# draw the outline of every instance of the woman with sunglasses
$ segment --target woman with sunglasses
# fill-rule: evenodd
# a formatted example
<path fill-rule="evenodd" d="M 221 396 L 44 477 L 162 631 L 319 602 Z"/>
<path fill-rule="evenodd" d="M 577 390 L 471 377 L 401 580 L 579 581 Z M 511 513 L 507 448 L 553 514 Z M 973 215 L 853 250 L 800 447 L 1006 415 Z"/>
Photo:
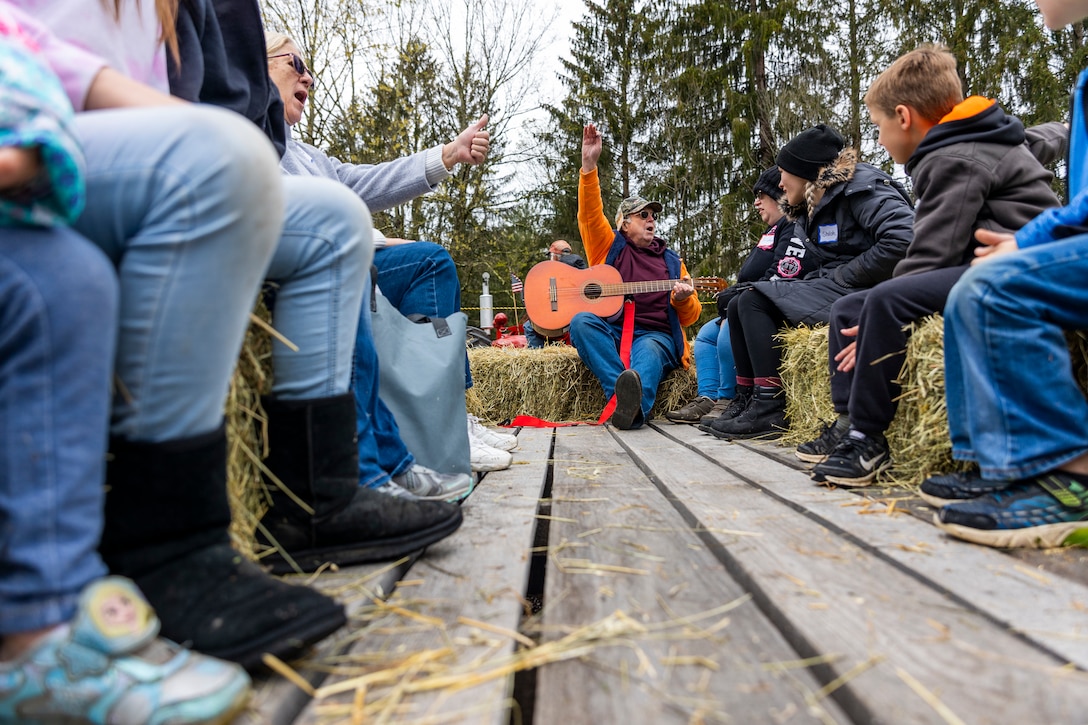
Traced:
<path fill-rule="evenodd" d="M 315 81 L 291 38 L 281 33 L 269 33 L 265 39 L 269 75 L 279 91 L 288 128 L 287 149 L 280 166 L 289 175 L 319 177 L 341 182 L 359 196 L 373 212 L 388 209 L 435 190 L 438 183 L 450 177 L 457 163 L 480 164 L 490 148 L 485 114 L 452 141 L 409 156 L 373 165 L 341 162 L 313 146 L 291 138 L 290 128 L 300 122 Z M 377 360 L 370 334 L 370 311 L 363 307 L 356 344 L 355 394 L 357 406 L 372 413 L 359 424 L 358 440 L 362 485 L 381 487 L 394 483 L 425 495 L 456 497 L 466 483 L 463 476 L 439 473 L 419 465 L 401 441 L 393 417 L 377 395 Z M 445 248 L 431 242 L 388 239 L 376 232 L 374 264 L 378 271 L 377 283 L 383 295 L 404 315 L 421 314 L 432 317 L 445 317 L 460 310 L 460 284 L 454 262 Z M 472 471 L 491 471 L 510 467 L 517 438 L 485 428 L 474 416 L 465 416 Z M 466 388 L 473 385 L 466 355 L 465 366 Z M 400 444 L 378 446 L 376 441 L 386 439 Z"/>
<path fill-rule="evenodd" d="M 583 132 L 578 215 L 579 228 L 589 265 L 608 264 L 616 268 L 625 282 L 679 279 L 669 291 L 634 294 L 634 333 L 630 353 L 630 369 L 625 369 L 620 356 L 623 319 L 607 320 L 588 312 L 580 312 L 573 317 L 570 326 L 570 337 L 581 358 L 599 380 L 607 400 L 615 393 L 616 405 L 610 422 L 619 429 L 639 428 L 647 419 L 654 403 L 659 383 L 669 371 L 679 366 L 689 367 L 692 351 L 682 328 L 698 320 L 701 308 L 683 261 L 655 233 L 662 205 L 636 196 L 627 198 L 620 204 L 614 229 L 604 214 L 597 165 L 603 146 L 603 138 L 594 124 L 587 124 Z"/>

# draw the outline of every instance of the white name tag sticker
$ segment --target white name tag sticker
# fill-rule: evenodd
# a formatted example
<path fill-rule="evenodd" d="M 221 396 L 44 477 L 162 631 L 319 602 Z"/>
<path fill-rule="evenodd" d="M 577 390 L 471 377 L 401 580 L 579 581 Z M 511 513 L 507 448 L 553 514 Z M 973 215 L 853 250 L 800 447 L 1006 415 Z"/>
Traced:
<path fill-rule="evenodd" d="M 838 229 L 837 224 L 831 224 L 827 225 L 821 225 L 818 229 L 818 244 L 827 244 L 836 243 L 838 240 Z"/>
<path fill-rule="evenodd" d="M 761 236 L 757 247 L 762 250 L 766 250 L 773 249 L 775 242 L 775 237 L 773 233 L 769 233 Z"/>

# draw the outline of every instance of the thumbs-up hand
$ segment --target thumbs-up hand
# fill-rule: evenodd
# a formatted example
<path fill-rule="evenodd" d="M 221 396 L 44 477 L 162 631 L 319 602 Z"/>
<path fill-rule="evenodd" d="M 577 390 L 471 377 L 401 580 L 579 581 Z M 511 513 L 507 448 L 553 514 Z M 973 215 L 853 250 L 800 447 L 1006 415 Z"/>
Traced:
<path fill-rule="evenodd" d="M 444 164 L 448 170 L 458 163 L 477 165 L 483 162 L 489 149 L 489 132 L 484 129 L 489 119 L 488 114 L 484 113 L 478 120 L 471 124 L 452 141 L 443 147 L 442 158 Z"/>

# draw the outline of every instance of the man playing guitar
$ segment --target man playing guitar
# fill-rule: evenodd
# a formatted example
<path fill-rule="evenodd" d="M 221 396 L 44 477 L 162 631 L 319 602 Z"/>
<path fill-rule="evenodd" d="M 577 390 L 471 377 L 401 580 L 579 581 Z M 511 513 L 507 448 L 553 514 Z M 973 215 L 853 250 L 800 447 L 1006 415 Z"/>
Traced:
<path fill-rule="evenodd" d="M 662 205 L 636 196 L 625 199 L 620 205 L 614 230 L 604 212 L 597 167 L 604 141 L 594 123 L 584 126 L 578 202 L 579 227 L 588 262 L 592 265 L 608 264 L 618 270 L 624 282 L 677 279 L 670 290 L 634 294 L 634 329 L 630 352 L 630 368 L 626 370 L 620 356 L 624 313 L 605 319 L 589 312 L 579 312 L 570 321 L 570 337 L 582 360 L 600 381 L 606 398 L 616 397 L 616 406 L 610 422 L 619 429 L 638 428 L 644 423 L 653 405 L 659 383 L 666 373 L 680 365 L 688 367 L 692 354 L 682 327 L 695 323 L 700 314 L 701 307 L 684 264 L 676 252 L 666 248 L 664 241 L 654 235 Z"/>

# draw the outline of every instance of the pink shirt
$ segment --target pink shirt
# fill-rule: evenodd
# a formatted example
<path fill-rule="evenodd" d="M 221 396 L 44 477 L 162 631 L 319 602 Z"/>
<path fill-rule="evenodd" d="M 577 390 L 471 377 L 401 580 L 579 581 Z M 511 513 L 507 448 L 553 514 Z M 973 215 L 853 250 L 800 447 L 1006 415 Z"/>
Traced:
<path fill-rule="evenodd" d="M 74 108 L 78 111 L 84 109 L 84 102 L 91 83 L 103 67 L 107 66 L 165 93 L 169 93 L 165 51 L 159 39 L 160 29 L 153 0 L 121 0 L 122 10 L 118 20 L 101 0 L 0 0 L 0 8 L 11 13 L 27 35 L 37 43 L 42 56 L 59 78 Z"/>

